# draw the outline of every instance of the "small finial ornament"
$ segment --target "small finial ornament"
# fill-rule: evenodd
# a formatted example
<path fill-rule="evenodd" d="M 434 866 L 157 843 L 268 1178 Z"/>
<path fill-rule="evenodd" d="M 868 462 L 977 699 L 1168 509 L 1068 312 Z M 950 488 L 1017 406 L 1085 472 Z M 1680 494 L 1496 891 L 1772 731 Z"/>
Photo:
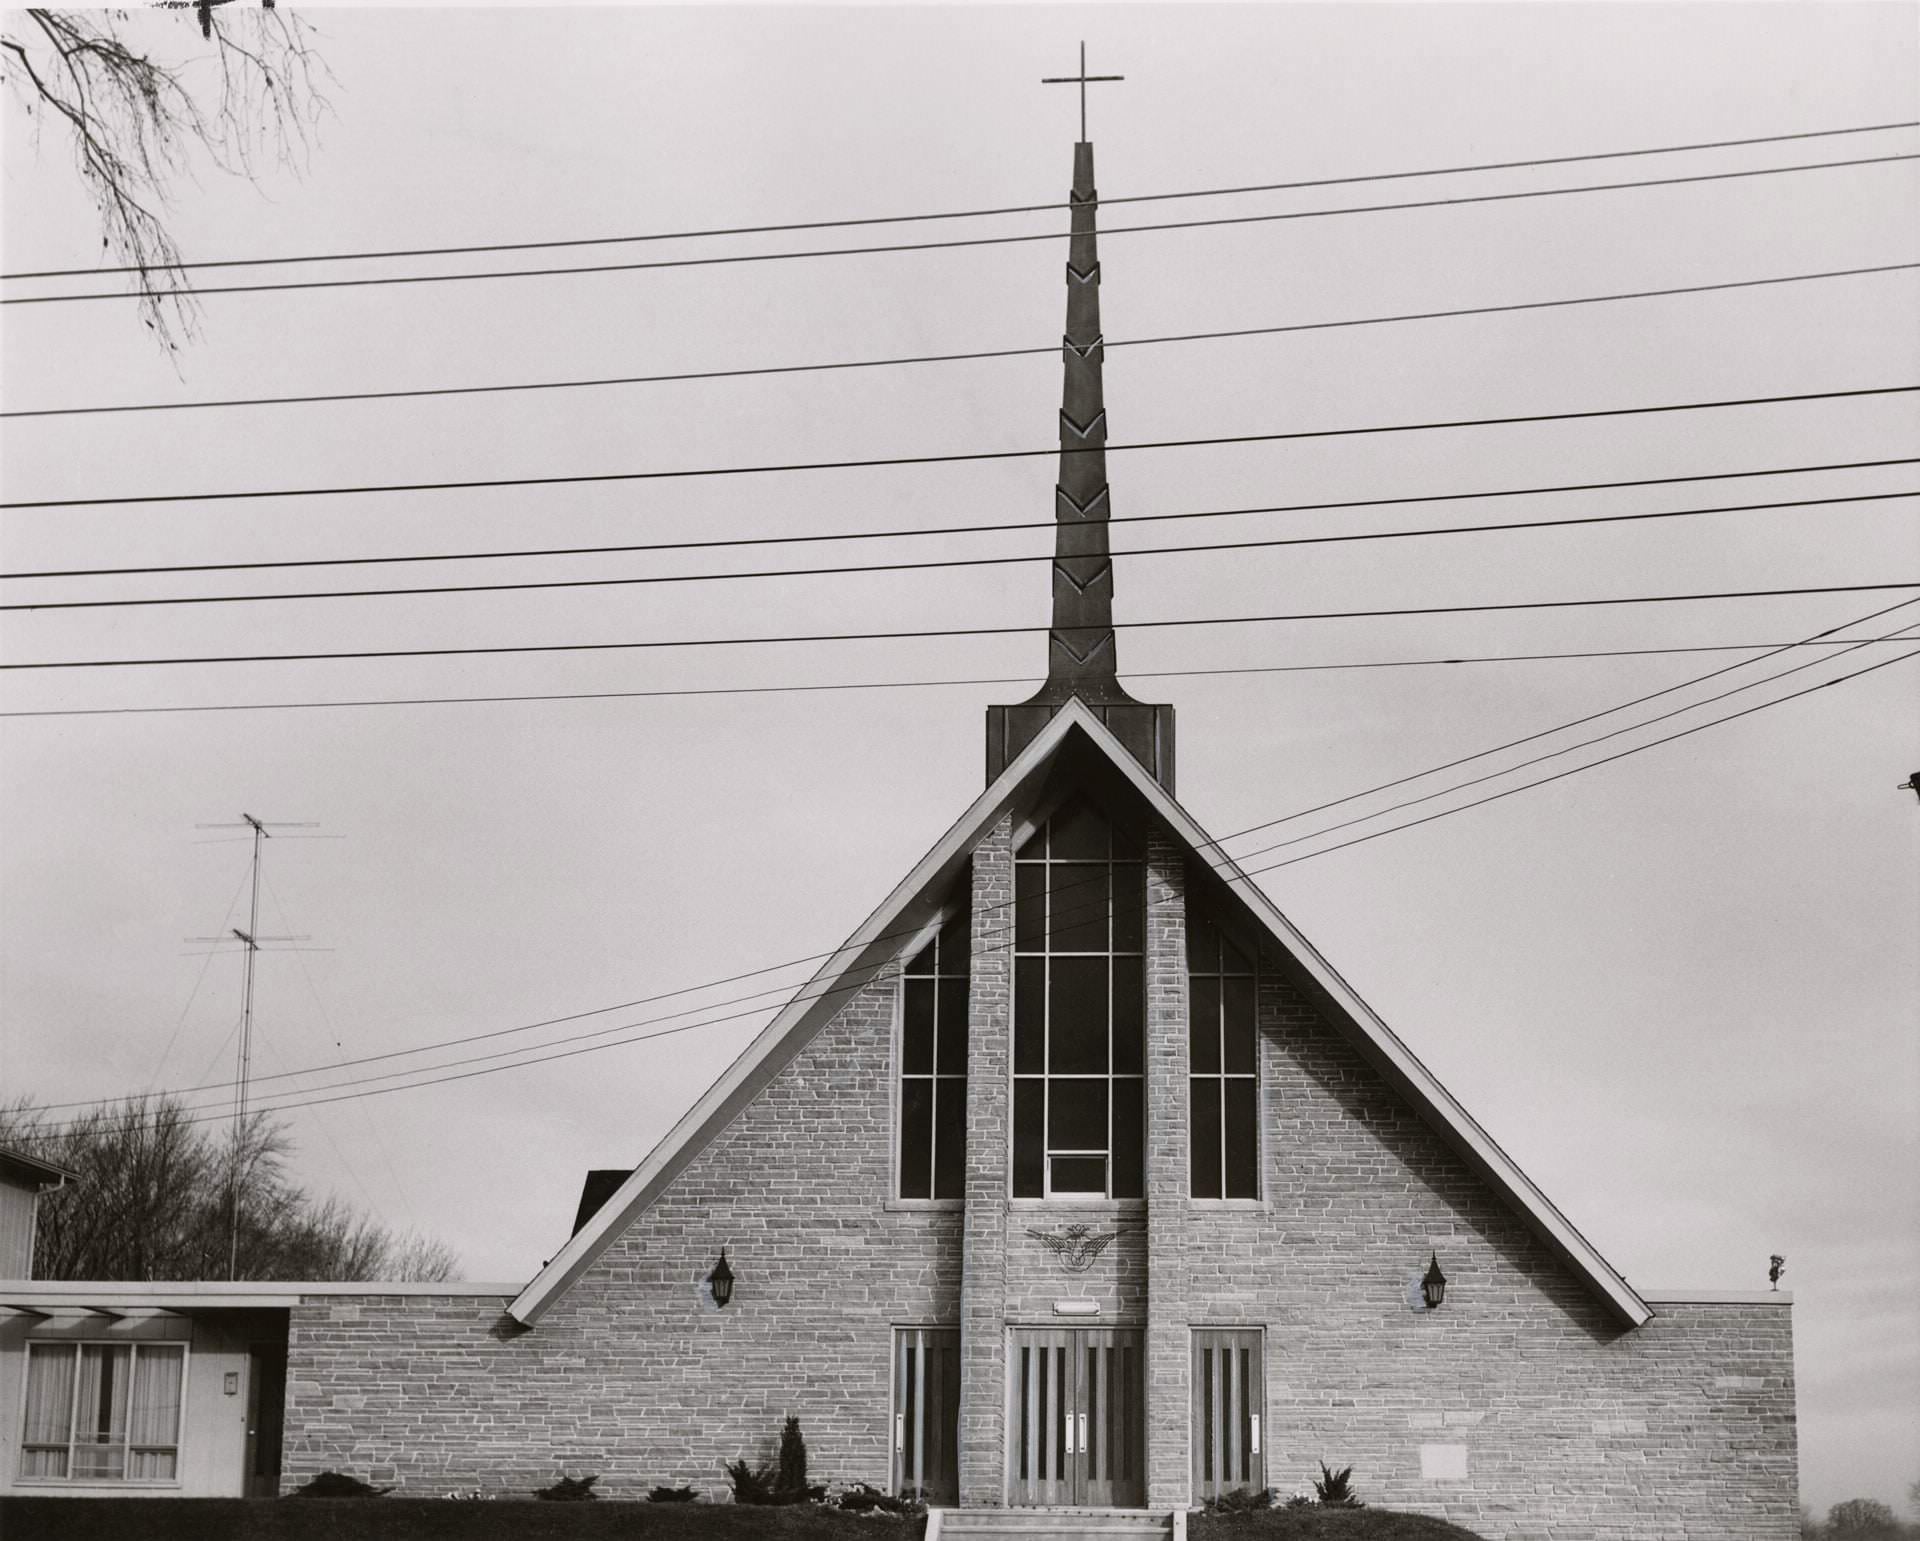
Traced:
<path fill-rule="evenodd" d="M 1786 1261 L 1783 1255 L 1775 1254 L 1770 1256 L 1769 1278 L 1772 1288 L 1777 1291 L 1779 1282 L 1784 1270 Z"/>

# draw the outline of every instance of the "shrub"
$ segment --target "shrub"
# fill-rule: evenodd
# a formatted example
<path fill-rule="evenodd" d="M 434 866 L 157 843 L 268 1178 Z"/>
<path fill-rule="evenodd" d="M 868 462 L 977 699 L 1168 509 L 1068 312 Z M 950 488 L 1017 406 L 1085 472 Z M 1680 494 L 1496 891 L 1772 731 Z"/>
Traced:
<path fill-rule="evenodd" d="M 1272 1489 L 1252 1490 L 1244 1486 L 1230 1492 L 1218 1495 L 1206 1501 L 1204 1507 L 1209 1513 L 1232 1514 L 1265 1509 L 1273 1506 L 1276 1495 Z"/>
<path fill-rule="evenodd" d="M 780 1441 L 777 1473 L 774 1485 L 774 1501 L 780 1503 L 820 1502 L 825 1496 L 825 1485 L 811 1485 L 808 1481 L 808 1454 L 797 1416 L 788 1415 L 784 1422 Z"/>
<path fill-rule="evenodd" d="M 550 1486 L 533 1491 L 537 1499 L 566 1502 L 596 1500 L 599 1496 L 591 1490 L 598 1479 L 598 1474 L 576 1479 L 562 1476 Z"/>
<path fill-rule="evenodd" d="M 863 1483 L 857 1483 L 838 1496 L 837 1505 L 843 1510 L 856 1513 L 883 1513 L 913 1517 L 925 1513 L 925 1505 L 918 1498 L 893 1495 Z"/>
<path fill-rule="evenodd" d="M 695 1490 L 690 1486 L 673 1487 L 658 1485 L 650 1489 L 646 1495 L 648 1501 L 656 1503 L 685 1503 L 698 1501 Z"/>
<path fill-rule="evenodd" d="M 744 1458 L 726 1464 L 724 1468 L 732 1489 L 733 1501 L 738 1504 L 764 1505 L 773 1502 L 773 1469 L 766 1466 L 753 1466 Z"/>
<path fill-rule="evenodd" d="M 1362 1507 L 1361 1501 L 1354 1496 L 1351 1490 L 1350 1480 L 1353 1467 L 1349 1466 L 1337 1472 L 1332 1472 L 1323 1460 L 1320 1464 L 1322 1477 L 1313 1481 L 1318 1503 L 1322 1505 L 1344 1507 Z"/>
<path fill-rule="evenodd" d="M 296 1497 L 323 1498 L 370 1498 L 382 1496 L 391 1491 L 390 1488 L 372 1486 L 348 1475 L 332 1471 L 324 1471 L 287 1496 Z"/>

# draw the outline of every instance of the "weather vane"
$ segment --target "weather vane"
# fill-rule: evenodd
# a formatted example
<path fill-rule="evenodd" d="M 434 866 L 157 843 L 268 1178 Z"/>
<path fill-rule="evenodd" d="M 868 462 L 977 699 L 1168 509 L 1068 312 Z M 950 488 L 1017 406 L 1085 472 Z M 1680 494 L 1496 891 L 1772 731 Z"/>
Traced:
<path fill-rule="evenodd" d="M 1041 83 L 1077 83 L 1080 88 L 1080 142 L 1087 142 L 1086 92 L 1084 87 L 1091 82 L 1115 82 L 1124 80 L 1125 76 L 1117 75 L 1089 76 L 1086 72 L 1086 51 L 1084 41 L 1079 48 L 1080 60 L 1079 74 L 1072 77 L 1044 77 Z"/>

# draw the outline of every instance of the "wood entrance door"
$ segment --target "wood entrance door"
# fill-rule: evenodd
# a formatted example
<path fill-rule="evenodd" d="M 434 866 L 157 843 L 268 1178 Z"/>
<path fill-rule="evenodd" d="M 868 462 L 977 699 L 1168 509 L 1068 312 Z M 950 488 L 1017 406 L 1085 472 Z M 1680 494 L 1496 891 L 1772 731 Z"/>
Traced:
<path fill-rule="evenodd" d="M 1008 1498 L 1013 1505 L 1110 1507 L 1135 1507 L 1145 1501 L 1144 1358 L 1138 1329 L 1015 1329 L 1009 1337 Z"/>
<path fill-rule="evenodd" d="M 958 1330 L 934 1328 L 901 1328 L 896 1331 L 894 1378 L 894 1492 L 934 1504 L 950 1504 L 958 1501 L 958 1411 L 960 1383 Z"/>
<path fill-rule="evenodd" d="M 1262 1334 L 1259 1330 L 1194 1329 L 1193 1333 L 1192 1428 L 1194 1502 L 1200 1502 L 1242 1489 L 1259 1493 L 1265 1486 L 1261 1428 L 1264 1405 Z"/>
<path fill-rule="evenodd" d="M 251 1343 L 248 1348 L 245 1473 L 245 1497 L 277 1497 L 281 1476 L 286 1374 L 286 1348 L 283 1342 Z"/>

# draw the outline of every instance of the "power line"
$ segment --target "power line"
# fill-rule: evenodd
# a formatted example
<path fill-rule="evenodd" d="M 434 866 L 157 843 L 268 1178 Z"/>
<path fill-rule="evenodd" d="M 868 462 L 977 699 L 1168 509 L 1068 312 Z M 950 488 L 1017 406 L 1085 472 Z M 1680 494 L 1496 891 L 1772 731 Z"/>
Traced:
<path fill-rule="evenodd" d="M 0 718 L 77 717 L 283 710 L 314 710 L 396 706 L 495 704 L 696 697 L 1002 685 L 1033 686 L 1039 677 L 1025 676 L 847 682 L 641 690 L 236 703 L 0 711 Z M 1769 642 L 1379 660 L 1178 670 L 1126 671 L 1127 679 L 1176 678 L 1340 671 L 1754 651 L 1799 646 L 1831 645 L 1803 641 L 1783 644 Z"/>
<path fill-rule="evenodd" d="M 1589 762 L 1487 796 L 1453 808 L 1444 809 L 1407 822 L 1344 841 L 1324 849 L 1244 871 L 1244 877 L 1269 872 L 1450 816 L 1595 768 L 1727 722 L 1733 721 L 1881 669 L 1919 657 L 1920 650 L 1914 650 L 1772 699 Z"/>
<path fill-rule="evenodd" d="M 783 578 L 841 576 L 1055 561 L 1054 552 L 725 572 L 666 574 L 367 589 L 33 601 L 0 604 L 0 612 L 17 612 L 476 594 Z M 1310 545 L 1496 533 L 1604 525 L 1920 497 L 1920 488 L 1915 490 L 1686 509 L 1451 526 L 1202 543 L 1115 551 L 1115 557 L 1136 558 Z"/>
<path fill-rule="evenodd" d="M 1232 875 L 1237 881 L 1305 861 L 1493 802 L 1615 761 L 1643 751 L 1767 709 L 1920 656 L 1920 648 L 1745 708 L 1628 748 L 1602 759 L 1577 765 L 1457 807 L 1442 810 L 1320 850 Z M 628 1038 L 590 1044 L 502 1064 L 363 1091 L 342 1092 L 336 1096 L 278 1103 L 268 1111 L 285 1113 L 305 1107 L 455 1082 L 660 1038 L 761 1014 L 770 1008 L 762 1008 L 673 1027 Z M 796 1002 L 828 998 L 837 994 L 847 994 L 871 984 L 870 978 L 856 985 L 833 987 L 809 994 L 804 989 L 789 999 Z M 406 1072 L 395 1072 L 390 1076 L 368 1077 L 366 1081 L 391 1079 Z"/>
<path fill-rule="evenodd" d="M 1056 529 L 1056 519 L 1021 522 L 904 528 L 812 534 L 733 537 L 702 540 L 391 555 L 152 565 L 78 569 L 49 569 L 0 572 L 0 581 L 298 568 L 561 557 L 856 541 Z M 1221 509 L 1110 516 L 1110 525 L 1461 501 L 1788 475 L 1917 464 L 1920 458 L 1913 456 L 1597 482 Z"/>
<path fill-rule="evenodd" d="M 1899 385 L 1630 407 L 1326 429 L 1094 445 L 1082 448 L 1063 444 L 1037 449 L 982 451 L 830 461 L 429 482 L 53 499 L 0 501 L 0 510 L 114 506 L 138 503 L 173 503 L 564 485 L 956 463 L 1304 440 L 1609 418 L 1914 393 L 1920 385 Z"/>
<path fill-rule="evenodd" d="M 222 295 L 447 283 L 516 278 L 545 278 L 837 257 L 864 256 L 1069 240 L 1066 230 L 863 246 L 662 259 L 650 261 L 433 274 L 389 275 L 363 278 L 298 280 L 274 283 L 107 291 L 0 298 L 0 306 L 57 304 L 134 299 L 199 298 Z M 1100 236 L 1257 224 L 1536 199 L 1546 197 L 1693 184 L 1920 160 L 1920 151 L 1804 164 L 1585 185 L 1470 195 L 1341 208 L 1227 216 L 1105 228 Z"/>
<path fill-rule="evenodd" d="M 392 400 L 639 385 L 944 363 L 1058 354 L 1059 345 L 890 357 L 551 381 L 168 402 L 0 410 L 0 419 Z M 1535 301 L 1128 339 L 1102 339 L 1103 349 L 1198 342 L 1522 312 L 1884 274 L 1912 270 L 1920 263 L 1904 262 L 1826 271 Z"/>
<path fill-rule="evenodd" d="M 1548 728 L 1521 738 L 1509 741 L 1461 758 L 1351 794 L 1333 802 L 1295 811 L 1289 814 L 1232 832 L 1211 842 L 1212 849 L 1221 850 L 1227 841 L 1236 840 L 1272 827 L 1278 824 L 1289 822 L 1362 797 L 1454 768 L 1474 760 L 1487 758 L 1511 748 L 1578 727 L 1602 717 L 1624 711 L 1658 698 L 1705 682 L 1753 663 L 1758 663 L 1799 646 L 1811 645 L 1832 637 L 1836 633 L 1858 625 L 1862 625 L 1898 610 L 1920 603 L 1920 598 L 1901 601 L 1893 605 L 1882 607 L 1865 615 L 1816 632 L 1796 643 L 1782 644 L 1761 658 L 1741 661 L 1645 695 L 1634 698 L 1598 712 L 1589 714 Z M 503 1029 L 420 1045 L 416 1045 L 406 1049 L 362 1057 L 358 1059 L 340 1061 L 338 1068 L 381 1062 L 450 1047 L 537 1030 L 612 1012 L 630 1009 L 636 1006 L 655 1003 L 678 996 L 703 992 L 729 984 L 808 963 L 823 961 L 845 951 L 844 947 L 827 952 L 797 959 L 702 984 L 601 1008 L 554 1018 L 545 1019 L 539 1022 L 518 1027 Z M 598 1030 L 580 1037 L 600 1037 L 612 1032 L 623 1031 L 633 1026 L 652 1025 L 681 1016 L 695 1014 L 701 1011 L 714 1009 L 721 1005 L 736 1005 L 772 994 L 783 994 L 789 987 L 778 986 L 765 990 L 754 992 L 746 996 L 670 1014 L 665 1018 L 656 1017 L 643 1024 L 627 1024 L 622 1027 Z M 1898 632 L 1882 638 L 1848 639 L 1833 644 L 1850 651 L 1879 642 L 1896 640 Z M 215 1086 L 200 1086 L 174 1089 L 175 1092 L 182 1093 L 224 1089 L 231 1082 Z M 1473 785 L 1479 782 L 1468 782 L 1416 800 L 1422 801 Z M 1618 731 L 1624 732 L 1646 727 L 1666 718 L 1656 718 L 1631 725 Z M 1380 817 L 1397 809 L 1389 808 L 1347 823 L 1365 822 L 1365 818 Z M 292 1071 L 267 1079 L 282 1079 L 307 1074 L 313 1071 Z M 1575 745 L 1540 758 L 1552 758 L 1586 745 Z M 94 1105 L 90 1102 L 49 1104 L 48 1107 L 58 1107 Z M 1494 772 L 1494 776 L 1509 774 L 1526 766 L 1509 766 L 1504 771 Z M 1692 710 L 1711 702 L 1704 700 L 1679 709 L 1679 711 Z M 878 939 L 883 941 L 909 935 L 909 932 L 897 932 Z M 414 1073 L 418 1070 L 433 1067 L 416 1067 L 415 1071 L 396 1071 L 391 1074 L 395 1076 Z M 1791 673 L 1814 665 L 1809 663 L 1784 672 Z M 991 907 L 996 911 L 1006 909 L 1005 903 Z M 1776 675 L 1753 683 L 1765 683 L 1770 679 L 1784 676 Z M 1305 839 L 1317 838 L 1317 834 L 1299 837 Z M 506 1054 L 519 1053 L 525 1050 L 508 1050 Z M 503 1055 L 484 1056 L 490 1058 L 506 1057 Z M 475 1061 L 467 1060 L 453 1063 L 471 1063 Z M 575 1039 L 560 1040 L 566 1042 L 579 1041 Z M 382 1076 L 370 1079 L 385 1079 L 390 1077 Z M 1668 718 L 1679 713 L 1667 713 Z M 1480 782 L 1493 777 L 1481 777 Z M 1343 828 L 1349 825 L 1340 825 L 1333 828 Z M 1825 662 L 1823 658 L 1812 662 Z M 1724 697 L 1709 698 L 1716 701 Z M 1525 764 L 1539 763 L 1530 760 Z M 1739 689 L 1753 688 L 1749 685 Z M 1617 732 L 1606 736 L 1617 736 Z M 1409 806 L 1409 803 L 1395 806 Z M 1269 847 L 1265 849 L 1276 849 L 1279 847 Z M 538 1044 L 526 1047 L 540 1047 Z M 1330 832 L 1321 830 L 1321 834 Z M 1202 850 L 1203 858 L 1207 854 Z M 1102 896 L 1101 903 L 1105 902 Z"/>
<path fill-rule="evenodd" d="M 857 641 L 1034 634 L 1049 632 L 1048 624 L 1005 626 L 910 629 L 899 631 L 827 633 L 611 642 L 468 646 L 451 648 L 345 650 L 296 653 L 90 659 L 0 663 L 3 671 L 307 661 L 328 661 L 437 656 L 468 656 Z M 1793 596 L 1826 593 L 1879 591 L 1920 587 L 1916 581 L 1795 587 L 1774 589 L 1355 610 L 1112 622 L 1116 628 L 1140 629 L 1466 613 L 1478 613 Z"/>
<path fill-rule="evenodd" d="M 1668 720 L 1716 702 L 1831 661 L 1835 657 L 1880 643 L 1912 640 L 1913 625 L 1909 624 L 1879 637 L 1854 640 L 1839 653 L 1818 657 L 1653 716 L 1507 766 L 1317 830 L 1240 854 L 1239 861 L 1317 839 L 1327 835 L 1494 780 Z M 1697 679 L 1655 694 L 1663 694 L 1701 682 Z"/>
<path fill-rule="evenodd" d="M 164 268 L 121 266 L 1 273 L 1 281 L 306 263 L 393 259 L 571 248 L 587 246 L 750 235 L 999 216 L 1070 209 L 1071 203 L 1052 202 L 903 215 L 858 217 L 598 237 L 211 260 L 167 264 Z M 1920 121 L 1897 122 L 1631 149 L 1432 168 L 1106 198 L 1105 204 L 1126 204 L 1299 190 L 1360 183 L 1527 168 L 1893 131 L 1920 126 Z"/>
<path fill-rule="evenodd" d="M 1847 649 L 1889 639 L 1879 638 L 1832 640 L 1835 634 L 1920 603 L 1918 598 L 1902 600 L 1851 620 L 1817 631 L 1797 641 L 1777 645 L 1756 657 L 1742 659 L 1597 711 L 1485 749 L 1236 831 L 1221 840 L 1241 838 L 1431 776 L 1564 732 L 1685 690 L 1796 649 L 1829 645 Z"/>

